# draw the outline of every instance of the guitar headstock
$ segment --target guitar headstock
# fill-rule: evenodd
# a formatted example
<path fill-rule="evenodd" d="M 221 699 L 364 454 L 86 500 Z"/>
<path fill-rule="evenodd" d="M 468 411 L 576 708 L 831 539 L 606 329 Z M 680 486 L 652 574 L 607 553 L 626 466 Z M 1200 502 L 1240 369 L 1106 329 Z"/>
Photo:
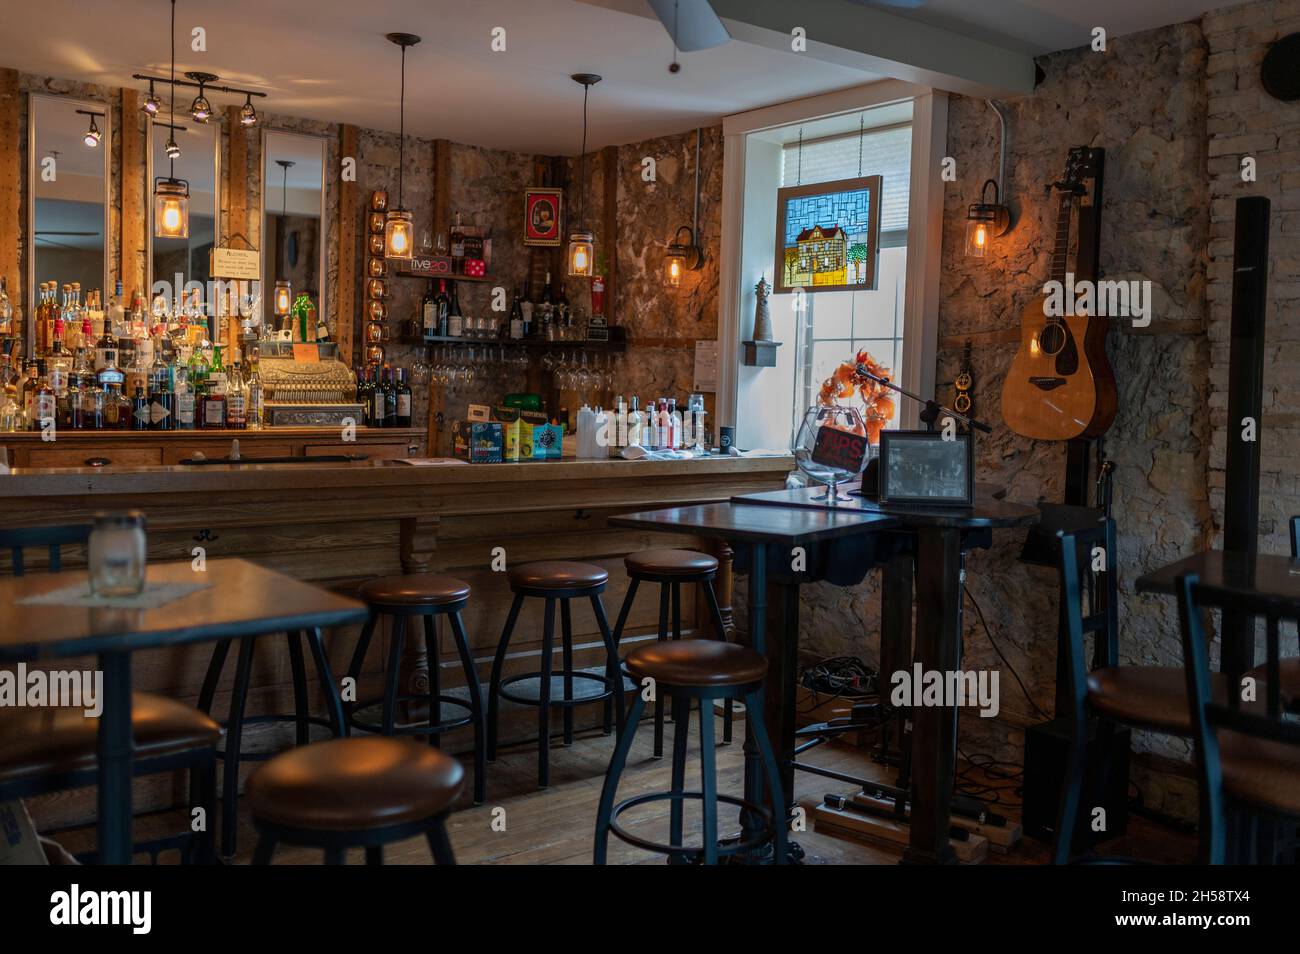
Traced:
<path fill-rule="evenodd" d="M 1054 184 L 1057 189 L 1081 196 L 1087 191 L 1086 180 L 1096 177 L 1096 159 L 1093 149 L 1087 146 L 1077 146 L 1070 149 L 1067 156 L 1065 174 L 1063 180 Z"/>

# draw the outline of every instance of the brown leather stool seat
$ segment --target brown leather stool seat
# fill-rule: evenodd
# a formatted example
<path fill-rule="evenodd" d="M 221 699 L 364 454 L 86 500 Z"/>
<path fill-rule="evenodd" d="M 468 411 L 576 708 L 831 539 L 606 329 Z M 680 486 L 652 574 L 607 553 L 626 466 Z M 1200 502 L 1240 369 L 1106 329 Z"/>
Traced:
<path fill-rule="evenodd" d="M 1286 709 L 1300 710 L 1300 657 L 1280 658 L 1278 669 L 1279 673 L 1280 697 L 1282 707 Z M 1262 685 L 1266 682 L 1267 665 L 1263 664 L 1250 671 L 1247 675 L 1255 679 Z M 1261 690 L 1260 697 L 1264 698 Z"/>
<path fill-rule="evenodd" d="M 1087 675 L 1088 703 L 1098 713 L 1125 724 L 1156 729 L 1172 735 L 1189 736 L 1193 733 L 1184 669 L 1179 668 L 1152 666 L 1122 666 L 1092 671 Z M 1211 679 L 1215 702 L 1227 704 L 1227 682 L 1222 673 L 1212 673 Z"/>
<path fill-rule="evenodd" d="M 1288 816 L 1300 817 L 1300 748 L 1293 744 L 1263 739 L 1234 731 L 1220 729 L 1219 737 L 1224 790 L 1232 799 Z"/>
<path fill-rule="evenodd" d="M 246 794 L 253 819 L 289 828 L 328 831 L 360 831 L 424 820 L 444 813 L 459 793 L 465 773 L 459 762 L 436 749 L 406 738 L 375 736 L 331 740 L 290 749 L 264 764 L 248 780 Z"/>
<path fill-rule="evenodd" d="M 470 594 L 469 584 L 450 576 L 435 574 L 413 574 L 372 580 L 361 586 L 358 591 L 361 599 L 370 604 L 388 607 L 415 607 L 442 606 L 467 600 Z"/>
<path fill-rule="evenodd" d="M 681 640 L 656 642 L 638 647 L 626 656 L 625 665 L 629 673 L 638 680 L 647 677 L 667 686 L 697 687 L 712 686 L 738 686 L 761 681 L 768 668 L 766 658 L 750 648 L 714 640 Z"/>
<path fill-rule="evenodd" d="M 536 590 L 570 590 L 602 586 L 608 581 L 608 572 L 592 564 L 569 561 L 537 561 L 512 567 L 506 572 L 512 587 Z"/>
<path fill-rule="evenodd" d="M 715 573 L 719 564 L 717 559 L 709 554 L 691 550 L 666 548 L 646 550 L 627 555 L 624 562 L 628 573 L 652 576 L 701 576 Z"/>
<path fill-rule="evenodd" d="M 99 718 L 84 716 L 84 709 L 68 707 L 0 709 L 0 782 L 9 782 L 49 774 L 73 772 L 92 769 L 96 767 Z M 188 705 L 159 695 L 138 692 L 132 694 L 132 721 L 135 757 L 143 759 L 163 756 L 216 745 L 221 735 L 221 727 L 207 715 Z"/>

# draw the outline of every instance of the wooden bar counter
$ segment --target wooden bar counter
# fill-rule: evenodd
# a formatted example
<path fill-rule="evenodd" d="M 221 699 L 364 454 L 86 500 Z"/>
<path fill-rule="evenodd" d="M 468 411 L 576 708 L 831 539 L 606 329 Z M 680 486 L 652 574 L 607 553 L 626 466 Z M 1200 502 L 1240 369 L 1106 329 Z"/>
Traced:
<path fill-rule="evenodd" d="M 151 562 L 237 556 L 347 594 L 370 578 L 406 572 L 445 572 L 466 580 L 473 591 L 464 617 L 483 682 L 511 600 L 503 567 L 540 559 L 575 559 L 602 565 L 611 575 L 603 601 L 612 622 L 627 590 L 622 557 L 640 549 L 671 546 L 707 547 L 723 560 L 717 592 L 730 623 L 730 554 L 699 538 L 608 527 L 606 517 L 618 513 L 727 499 L 735 494 L 781 488 L 793 462 L 789 456 L 745 459 L 717 457 L 679 461 L 569 460 L 479 465 L 457 463 L 423 466 L 388 460 L 330 463 L 48 468 L 17 467 L 0 478 L 0 527 L 86 523 L 102 510 L 137 509 L 146 512 Z M 137 656 L 135 686 L 192 702 L 197 699 L 209 652 L 185 649 Z M 293 711 L 288 660 L 281 640 L 259 643 L 248 712 Z M 507 672 L 534 669 L 541 636 L 541 606 L 527 605 L 512 643 Z M 626 627 L 624 648 L 654 632 L 658 611 L 653 588 L 643 588 Z M 574 612 L 575 661 L 580 667 L 598 664 L 600 637 L 589 612 Z M 357 697 L 368 698 L 379 692 L 388 634 L 382 632 L 371 648 Z M 412 638 L 403 669 L 408 692 L 428 688 L 423 640 Z M 346 671 L 357 633 L 341 630 L 325 634 L 332 663 L 339 677 Z M 76 806 L 42 806 L 43 822 L 79 821 L 91 803 L 77 798 Z M 461 673 L 448 639 L 442 653 L 444 688 L 456 686 Z M 691 599 L 683 600 L 683 630 L 689 634 L 705 616 Z M 226 709 L 233 667 L 229 665 L 213 711 L 221 718 Z M 141 807 L 169 802 L 171 791 L 138 792 Z M 600 706 L 579 708 L 581 726 L 597 723 Z M 468 733 L 455 733 L 443 743 L 455 751 L 469 745 Z M 75 547 L 65 554 L 65 566 L 81 565 L 85 556 Z M 503 743 L 532 730 L 513 732 L 508 719 L 503 725 Z M 45 554 L 28 553 L 29 568 L 40 570 Z M 347 444 L 312 453 L 346 453 Z M 12 435 L 0 435 L 14 459 Z M 7 571 L 7 553 L 0 555 L 0 571 Z"/>

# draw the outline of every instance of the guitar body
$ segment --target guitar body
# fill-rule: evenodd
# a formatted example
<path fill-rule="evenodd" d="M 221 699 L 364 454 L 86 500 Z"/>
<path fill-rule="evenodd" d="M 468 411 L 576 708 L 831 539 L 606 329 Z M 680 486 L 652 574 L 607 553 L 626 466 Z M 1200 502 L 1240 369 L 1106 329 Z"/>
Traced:
<path fill-rule="evenodd" d="M 1002 414 L 1008 426 L 1019 435 L 1035 439 L 1061 441 L 1099 436 L 1108 430 L 1117 412 L 1116 384 L 1105 351 L 1107 318 L 1076 314 L 1050 319 L 1044 313 L 1045 298 L 1039 295 L 1022 313 L 1020 346 L 1002 388 Z"/>

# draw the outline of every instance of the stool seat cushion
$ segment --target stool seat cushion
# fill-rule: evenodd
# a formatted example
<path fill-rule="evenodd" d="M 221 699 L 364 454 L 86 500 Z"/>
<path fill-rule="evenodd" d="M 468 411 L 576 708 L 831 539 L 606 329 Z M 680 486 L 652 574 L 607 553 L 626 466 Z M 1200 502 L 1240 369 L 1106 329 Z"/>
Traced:
<path fill-rule="evenodd" d="M 716 571 L 718 567 L 718 559 L 708 554 L 691 550 L 666 548 L 645 550 L 625 556 L 625 566 L 628 572 L 634 574 L 639 573 L 664 576 L 681 574 L 688 575 L 708 573 Z"/>
<path fill-rule="evenodd" d="M 666 686 L 697 687 L 742 685 L 761 680 L 767 671 L 767 661 L 763 656 L 750 648 L 715 640 L 666 640 L 644 645 L 629 653 L 625 662 L 627 670 L 638 680 L 648 676 Z"/>
<path fill-rule="evenodd" d="M 508 570 L 508 577 L 512 586 L 539 589 L 570 589 L 602 585 L 608 581 L 608 572 L 600 567 L 587 563 L 563 561 L 537 561 L 516 566 Z"/>
<path fill-rule="evenodd" d="M 470 596 L 469 584 L 450 576 L 435 574 L 412 574 L 372 580 L 361 586 L 358 591 L 361 598 L 368 603 L 407 606 L 437 606 L 463 601 Z"/>
<path fill-rule="evenodd" d="M 55 773 L 92 769 L 96 766 L 99 718 L 86 718 L 83 708 L 63 707 L 39 707 L 35 708 L 0 708 L 0 781 L 8 782 Z M 157 757 L 215 745 L 221 737 L 221 728 L 213 719 L 193 707 L 163 696 L 138 692 L 132 694 L 132 726 L 135 756 L 139 758 Z"/>
<path fill-rule="evenodd" d="M 1124 724 L 1150 728 L 1176 735 L 1187 736 L 1192 734 L 1190 707 L 1187 694 L 1186 675 L 1182 668 L 1151 666 L 1121 666 L 1096 670 L 1087 675 L 1088 703 L 1098 712 Z M 1222 673 L 1211 673 L 1211 686 L 1215 702 L 1224 705 L 1227 700 L 1227 682 Z"/>
<path fill-rule="evenodd" d="M 374 736 L 330 740 L 290 749 L 267 762 L 252 775 L 247 784 L 247 799 L 254 819 L 292 828 L 334 831 L 361 831 L 428 819 L 447 810 L 460 791 L 464 773 L 459 762 L 431 746 L 405 738 Z"/>
<path fill-rule="evenodd" d="M 1280 700 L 1284 708 L 1300 709 L 1300 657 L 1279 658 L 1279 670 Z M 1261 664 L 1246 674 L 1255 679 L 1261 687 L 1267 683 L 1267 664 Z M 1262 689 L 1259 694 L 1260 698 L 1265 698 Z"/>
<path fill-rule="evenodd" d="M 1300 748 L 1293 744 L 1260 738 L 1232 730 L 1219 730 L 1219 738 L 1225 791 L 1232 799 L 1289 816 L 1300 816 Z"/>

